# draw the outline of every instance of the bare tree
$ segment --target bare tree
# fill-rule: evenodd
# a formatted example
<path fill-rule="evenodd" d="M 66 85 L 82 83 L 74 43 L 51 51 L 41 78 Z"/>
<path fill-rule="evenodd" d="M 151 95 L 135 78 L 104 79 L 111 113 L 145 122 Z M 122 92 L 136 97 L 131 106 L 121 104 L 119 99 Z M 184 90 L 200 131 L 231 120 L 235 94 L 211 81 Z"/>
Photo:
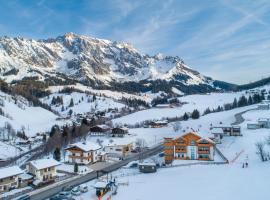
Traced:
<path fill-rule="evenodd" d="M 141 149 L 147 147 L 147 143 L 145 139 L 141 138 L 137 138 L 135 142 L 135 145 Z"/>
<path fill-rule="evenodd" d="M 260 158 L 263 163 L 265 160 L 266 152 L 265 154 L 264 145 L 266 145 L 262 142 L 258 142 L 254 145 L 256 146 L 256 151 L 257 149 L 256 153 Z"/>
<path fill-rule="evenodd" d="M 173 124 L 173 128 L 174 132 L 177 132 L 182 128 L 181 123 L 182 122 L 178 121 Z"/>

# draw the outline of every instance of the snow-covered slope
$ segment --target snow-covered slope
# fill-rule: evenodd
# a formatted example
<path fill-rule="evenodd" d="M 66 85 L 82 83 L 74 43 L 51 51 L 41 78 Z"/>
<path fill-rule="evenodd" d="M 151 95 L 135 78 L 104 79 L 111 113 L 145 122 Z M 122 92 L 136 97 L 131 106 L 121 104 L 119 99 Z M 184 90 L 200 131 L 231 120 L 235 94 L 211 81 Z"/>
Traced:
<path fill-rule="evenodd" d="M 68 116 L 71 109 L 73 115 L 76 114 L 84 114 L 88 112 L 107 111 L 109 110 L 107 109 L 119 109 L 125 107 L 125 105 L 120 103 L 116 102 L 109 98 L 96 96 L 94 100 L 92 95 L 87 94 L 85 93 L 73 92 L 69 94 L 63 93 L 57 93 L 51 94 L 51 95 L 41 99 L 42 102 L 47 104 L 51 106 L 53 110 L 57 111 L 59 113 L 64 117 Z M 63 102 L 62 103 L 53 105 L 52 102 L 53 98 L 61 98 Z M 74 105 L 70 106 L 70 103 L 72 99 Z"/>
<path fill-rule="evenodd" d="M 62 122 L 56 120 L 58 116 L 51 112 L 47 110 L 40 107 L 35 107 L 31 106 L 29 102 L 20 96 L 16 96 L 16 97 L 0 92 L 0 100 L 1 104 L 0 107 L 4 113 L 3 115 L 0 115 L 0 128 L 5 127 L 7 121 L 12 126 L 15 131 L 21 131 L 23 128 L 27 136 L 32 136 L 39 132 L 49 131 L 54 124 L 59 123 L 59 124 Z"/>
<path fill-rule="evenodd" d="M 135 82 L 142 87 L 149 88 L 146 84 L 153 84 L 156 80 L 173 81 L 172 85 L 181 86 L 204 85 L 204 87 L 213 88 L 212 84 L 213 80 L 200 74 L 200 73 L 189 68 L 179 57 L 165 56 L 160 54 L 152 56 L 142 54 L 135 49 L 131 44 L 116 42 L 68 33 L 55 39 L 39 40 L 20 38 L 0 37 L 0 77 L 8 82 L 15 80 L 20 80 L 25 77 L 37 77 L 41 80 L 49 80 L 48 77 L 66 78 L 70 78 L 78 81 L 96 86 L 104 85 L 109 86 L 118 85 L 124 82 Z"/>

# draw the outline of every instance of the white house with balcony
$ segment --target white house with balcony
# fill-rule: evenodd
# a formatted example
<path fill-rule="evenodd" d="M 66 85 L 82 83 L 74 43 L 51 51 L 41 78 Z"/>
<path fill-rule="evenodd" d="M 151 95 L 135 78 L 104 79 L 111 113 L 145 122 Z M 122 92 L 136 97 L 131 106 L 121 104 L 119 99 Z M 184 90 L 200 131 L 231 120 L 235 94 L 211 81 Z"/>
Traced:
<path fill-rule="evenodd" d="M 31 161 L 27 164 L 27 169 L 30 174 L 34 175 L 34 180 L 35 178 L 34 184 L 37 185 L 44 183 L 51 182 L 53 182 L 54 181 L 56 176 L 57 176 L 56 170 L 56 166 L 60 165 L 61 164 L 57 161 L 51 158 L 47 158 L 49 159 L 42 159 Z"/>

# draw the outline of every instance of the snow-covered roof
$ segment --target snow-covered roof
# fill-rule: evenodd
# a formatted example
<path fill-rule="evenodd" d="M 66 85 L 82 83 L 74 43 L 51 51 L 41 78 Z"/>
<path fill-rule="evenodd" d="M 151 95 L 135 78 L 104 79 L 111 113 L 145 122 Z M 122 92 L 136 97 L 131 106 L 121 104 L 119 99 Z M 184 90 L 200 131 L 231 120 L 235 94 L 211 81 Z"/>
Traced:
<path fill-rule="evenodd" d="M 266 122 L 270 121 L 270 118 L 260 118 L 259 117 L 258 122 Z"/>
<path fill-rule="evenodd" d="M 41 159 L 32 161 L 30 161 L 30 164 L 36 168 L 38 170 L 42 169 L 56 166 L 60 165 L 60 163 L 54 159 L 50 158 L 46 159 L 45 157 L 45 159 Z"/>
<path fill-rule="evenodd" d="M 20 178 L 23 180 L 28 180 L 32 178 L 33 178 L 33 176 L 27 173 L 22 173 L 24 174 L 20 174 L 19 177 Z"/>
<path fill-rule="evenodd" d="M 67 149 L 74 147 L 76 147 L 86 152 L 91 151 L 97 150 L 101 148 L 101 146 L 99 144 L 87 141 L 88 142 L 80 142 L 69 145 L 69 147 Z"/>
<path fill-rule="evenodd" d="M 1 179 L 13 176 L 18 175 L 23 173 L 23 170 L 17 166 L 14 166 L 10 167 L 0 168 L 0 179 Z"/>
<path fill-rule="evenodd" d="M 224 134 L 224 132 L 222 128 L 217 128 L 219 127 L 215 128 L 212 128 L 211 131 L 212 134 Z"/>
<path fill-rule="evenodd" d="M 146 166 L 156 166 L 156 164 L 154 162 L 150 161 L 145 161 L 141 163 L 139 163 L 139 165 Z"/>
<path fill-rule="evenodd" d="M 180 137 L 183 137 L 189 134 L 192 134 L 197 136 L 201 138 L 202 137 L 198 134 L 194 132 L 188 132 L 184 134 Z"/>
<path fill-rule="evenodd" d="M 96 188 L 105 188 L 107 185 L 107 183 L 103 181 L 100 181 L 96 182 L 97 183 L 93 186 Z"/>
<path fill-rule="evenodd" d="M 110 129 L 110 127 L 104 124 L 100 125 L 97 125 L 97 127 L 104 129 Z"/>
<path fill-rule="evenodd" d="M 160 124 L 167 124 L 169 122 L 166 120 L 161 120 L 157 121 L 153 122 L 153 123 Z"/>

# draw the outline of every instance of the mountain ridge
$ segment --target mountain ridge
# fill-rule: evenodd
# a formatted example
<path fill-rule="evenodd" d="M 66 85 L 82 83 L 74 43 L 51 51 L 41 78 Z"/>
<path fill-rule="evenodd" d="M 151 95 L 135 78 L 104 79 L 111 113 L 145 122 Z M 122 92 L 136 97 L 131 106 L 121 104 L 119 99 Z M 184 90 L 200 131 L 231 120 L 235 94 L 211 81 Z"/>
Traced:
<path fill-rule="evenodd" d="M 177 56 L 166 56 L 159 54 L 152 56 L 141 53 L 130 44 L 128 43 L 107 40 L 78 35 L 73 33 L 67 33 L 63 35 L 53 38 L 36 40 L 19 37 L 0 37 L 0 78 L 9 83 L 31 77 L 36 77 L 37 80 L 43 81 L 47 81 L 51 79 L 64 80 L 71 79 L 92 87 L 121 90 L 135 92 L 141 92 L 159 90 L 158 87 L 168 90 L 174 87 L 187 94 L 215 91 L 223 88 L 219 86 L 215 86 L 216 81 L 209 77 L 203 75 L 187 66 L 182 59 Z"/>

